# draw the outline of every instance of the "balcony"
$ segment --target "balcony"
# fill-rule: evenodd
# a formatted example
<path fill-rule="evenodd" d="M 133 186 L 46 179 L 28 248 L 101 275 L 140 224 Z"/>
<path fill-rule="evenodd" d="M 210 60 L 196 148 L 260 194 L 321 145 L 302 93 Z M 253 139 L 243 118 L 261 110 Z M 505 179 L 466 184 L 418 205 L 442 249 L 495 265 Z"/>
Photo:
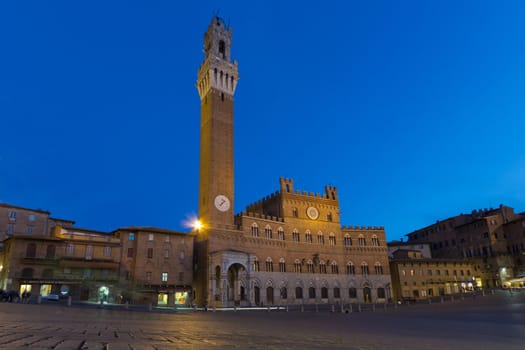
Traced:
<path fill-rule="evenodd" d="M 81 268 L 102 269 L 117 270 L 119 267 L 119 263 L 110 259 L 94 259 L 76 258 L 72 258 L 74 257 L 68 258 L 62 257 L 59 261 L 59 266 L 67 268 Z"/>

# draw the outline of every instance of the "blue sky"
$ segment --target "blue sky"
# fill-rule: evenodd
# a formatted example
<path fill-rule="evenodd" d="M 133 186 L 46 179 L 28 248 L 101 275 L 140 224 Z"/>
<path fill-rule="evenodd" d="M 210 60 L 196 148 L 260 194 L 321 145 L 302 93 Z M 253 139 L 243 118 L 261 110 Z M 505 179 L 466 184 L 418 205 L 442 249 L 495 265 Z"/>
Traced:
<path fill-rule="evenodd" d="M 326 185 L 338 186 L 343 225 L 385 225 L 388 240 L 397 239 L 418 228 L 459 213 L 506 204 L 519 211 L 525 211 L 525 3 L 518 1 L 408 1 L 201 1 L 197 2 L 151 1 L 13 1 L 0 3 L 0 122 L 0 201 L 16 205 L 50 210 L 55 217 L 75 220 L 78 227 L 109 231 L 122 226 L 145 225 L 179 230 L 187 216 L 197 213 L 200 101 L 194 85 L 202 58 L 203 34 L 216 10 L 233 28 L 232 56 L 239 61 L 240 78 L 235 98 L 235 212 L 278 189 L 279 177 L 295 178 L 295 189 L 321 193 Z"/>

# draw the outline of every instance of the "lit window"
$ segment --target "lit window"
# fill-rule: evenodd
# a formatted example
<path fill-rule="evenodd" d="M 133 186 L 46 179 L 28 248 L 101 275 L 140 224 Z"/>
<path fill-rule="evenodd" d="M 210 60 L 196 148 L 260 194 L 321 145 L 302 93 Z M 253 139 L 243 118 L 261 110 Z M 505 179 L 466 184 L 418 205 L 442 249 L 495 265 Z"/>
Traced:
<path fill-rule="evenodd" d="M 161 278 L 162 282 L 167 282 L 168 280 L 168 273 L 166 272 L 162 272 Z"/>

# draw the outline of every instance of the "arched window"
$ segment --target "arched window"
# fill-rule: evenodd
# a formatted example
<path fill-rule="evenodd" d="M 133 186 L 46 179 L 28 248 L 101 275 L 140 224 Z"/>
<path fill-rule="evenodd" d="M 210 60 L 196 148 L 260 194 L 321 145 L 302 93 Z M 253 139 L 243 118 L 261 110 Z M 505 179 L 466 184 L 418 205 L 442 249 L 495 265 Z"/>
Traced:
<path fill-rule="evenodd" d="M 375 265 L 375 273 L 378 274 L 383 274 L 383 270 L 382 266 L 380 262 L 376 262 Z"/>
<path fill-rule="evenodd" d="M 347 247 L 351 246 L 352 244 L 352 240 L 349 234 L 345 234 L 344 239 L 344 246 Z"/>
<path fill-rule="evenodd" d="M 280 298 L 283 299 L 287 299 L 287 288 L 285 287 L 281 287 L 280 292 Z"/>
<path fill-rule="evenodd" d="M 47 247 L 46 254 L 46 258 L 54 258 L 55 256 L 55 252 L 56 250 L 55 245 L 48 245 Z"/>
<path fill-rule="evenodd" d="M 309 290 L 309 298 L 311 299 L 315 299 L 316 297 L 316 292 L 314 287 L 312 286 L 310 286 L 308 292 Z"/>
<path fill-rule="evenodd" d="M 285 260 L 284 258 L 280 258 L 279 263 L 279 271 L 282 272 L 286 272 L 286 267 Z"/>
<path fill-rule="evenodd" d="M 332 261 L 331 265 L 331 269 L 333 274 L 338 274 L 338 266 L 336 261 Z"/>
<path fill-rule="evenodd" d="M 336 299 L 340 299 L 340 289 L 339 287 L 335 287 L 333 290 L 334 298 Z"/>
<path fill-rule="evenodd" d="M 266 291 L 267 297 L 267 304 L 273 304 L 274 300 L 274 291 L 273 287 L 269 286 L 268 286 Z"/>
<path fill-rule="evenodd" d="M 353 262 L 348 262 L 346 266 L 346 270 L 347 274 L 351 275 L 355 275 L 355 264 L 354 266 Z"/>
<path fill-rule="evenodd" d="M 361 271 L 362 275 L 368 275 L 369 273 L 369 268 L 367 263 L 366 262 L 362 262 L 361 267 Z"/>
<path fill-rule="evenodd" d="M 281 240 L 285 240 L 284 233 L 284 231 L 282 227 L 279 227 L 278 230 L 278 239 Z"/>
<path fill-rule="evenodd" d="M 312 260 L 308 260 L 307 263 L 307 272 L 309 273 L 313 273 L 314 271 L 314 266 Z"/>
<path fill-rule="evenodd" d="M 334 233 L 330 233 L 329 236 L 329 245 L 334 246 L 336 245 L 336 238 Z"/>
<path fill-rule="evenodd" d="M 294 263 L 294 272 L 299 273 L 303 272 L 302 271 L 301 265 L 301 261 L 298 259 L 296 259 Z"/>
<path fill-rule="evenodd" d="M 253 237 L 258 237 L 259 235 L 258 225 L 255 223 L 254 222 L 251 226 L 251 232 Z"/>
<path fill-rule="evenodd" d="M 375 246 L 379 246 L 379 240 L 377 236 L 378 235 L 373 235 L 372 238 L 372 245 Z"/>
<path fill-rule="evenodd" d="M 320 261 L 319 268 L 320 266 L 320 273 L 327 273 L 326 264 L 326 262 L 324 261 Z"/>
<path fill-rule="evenodd" d="M 226 53 L 225 42 L 222 40 L 220 40 L 219 43 L 219 53 L 221 58 L 224 59 L 226 58 L 225 53 Z"/>
<path fill-rule="evenodd" d="M 254 258 L 253 267 L 253 271 L 256 272 L 260 271 L 260 267 L 259 262 L 257 257 Z"/>
<path fill-rule="evenodd" d="M 266 262 L 266 271 L 269 272 L 273 272 L 273 262 L 271 258 L 269 257 L 267 257 Z"/>
<path fill-rule="evenodd" d="M 293 241 L 298 242 L 300 241 L 300 235 L 297 229 L 294 229 L 292 235 Z"/>
<path fill-rule="evenodd" d="M 30 243 L 27 245 L 26 252 L 26 257 L 28 258 L 32 258 L 36 257 L 36 244 L 32 243 Z"/>
<path fill-rule="evenodd" d="M 303 291 L 302 287 L 298 286 L 297 286 L 295 290 L 295 298 L 298 299 L 303 299 Z"/>
<path fill-rule="evenodd" d="M 327 299 L 328 297 L 328 288 L 326 287 L 322 287 L 321 290 L 321 298 L 323 299 Z"/>
<path fill-rule="evenodd" d="M 357 292 L 356 288 L 352 287 L 350 287 L 349 290 L 349 298 L 353 299 L 357 298 Z"/>
<path fill-rule="evenodd" d="M 265 234 L 266 238 L 271 239 L 272 237 L 272 230 L 270 226 L 268 224 L 265 228 Z"/>
<path fill-rule="evenodd" d="M 327 215 L 327 220 L 331 222 L 333 221 L 333 217 L 331 212 L 330 211 Z"/>
<path fill-rule="evenodd" d="M 298 217 L 298 210 L 297 208 L 293 208 L 292 211 L 292 216 L 294 217 Z"/>
<path fill-rule="evenodd" d="M 320 230 L 317 234 L 317 242 L 320 244 L 324 244 L 324 236 L 322 232 Z"/>
<path fill-rule="evenodd" d="M 307 229 L 305 236 L 305 241 L 308 243 L 312 243 L 312 235 L 310 231 L 308 230 Z"/>
<path fill-rule="evenodd" d="M 358 238 L 359 247 L 360 246 L 366 246 L 366 242 L 365 238 L 361 233 Z"/>

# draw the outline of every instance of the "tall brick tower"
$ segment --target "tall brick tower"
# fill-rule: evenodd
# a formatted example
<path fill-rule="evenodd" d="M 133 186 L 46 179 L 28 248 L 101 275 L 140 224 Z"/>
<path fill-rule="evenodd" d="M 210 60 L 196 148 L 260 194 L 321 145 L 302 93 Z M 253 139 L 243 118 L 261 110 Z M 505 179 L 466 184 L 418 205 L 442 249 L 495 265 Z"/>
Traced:
<path fill-rule="evenodd" d="M 195 302 L 202 304 L 207 303 L 209 278 L 208 263 L 211 241 L 214 235 L 225 229 L 231 228 L 234 222 L 234 94 L 238 79 L 237 61 L 232 62 L 230 54 L 232 31 L 220 17 L 214 17 L 208 27 L 207 31 L 204 35 L 204 60 L 199 69 L 198 74 L 197 87 L 201 101 L 200 150 L 199 219 L 203 226 L 198 233 L 196 241 L 196 253 L 195 270 L 196 289 Z"/>

